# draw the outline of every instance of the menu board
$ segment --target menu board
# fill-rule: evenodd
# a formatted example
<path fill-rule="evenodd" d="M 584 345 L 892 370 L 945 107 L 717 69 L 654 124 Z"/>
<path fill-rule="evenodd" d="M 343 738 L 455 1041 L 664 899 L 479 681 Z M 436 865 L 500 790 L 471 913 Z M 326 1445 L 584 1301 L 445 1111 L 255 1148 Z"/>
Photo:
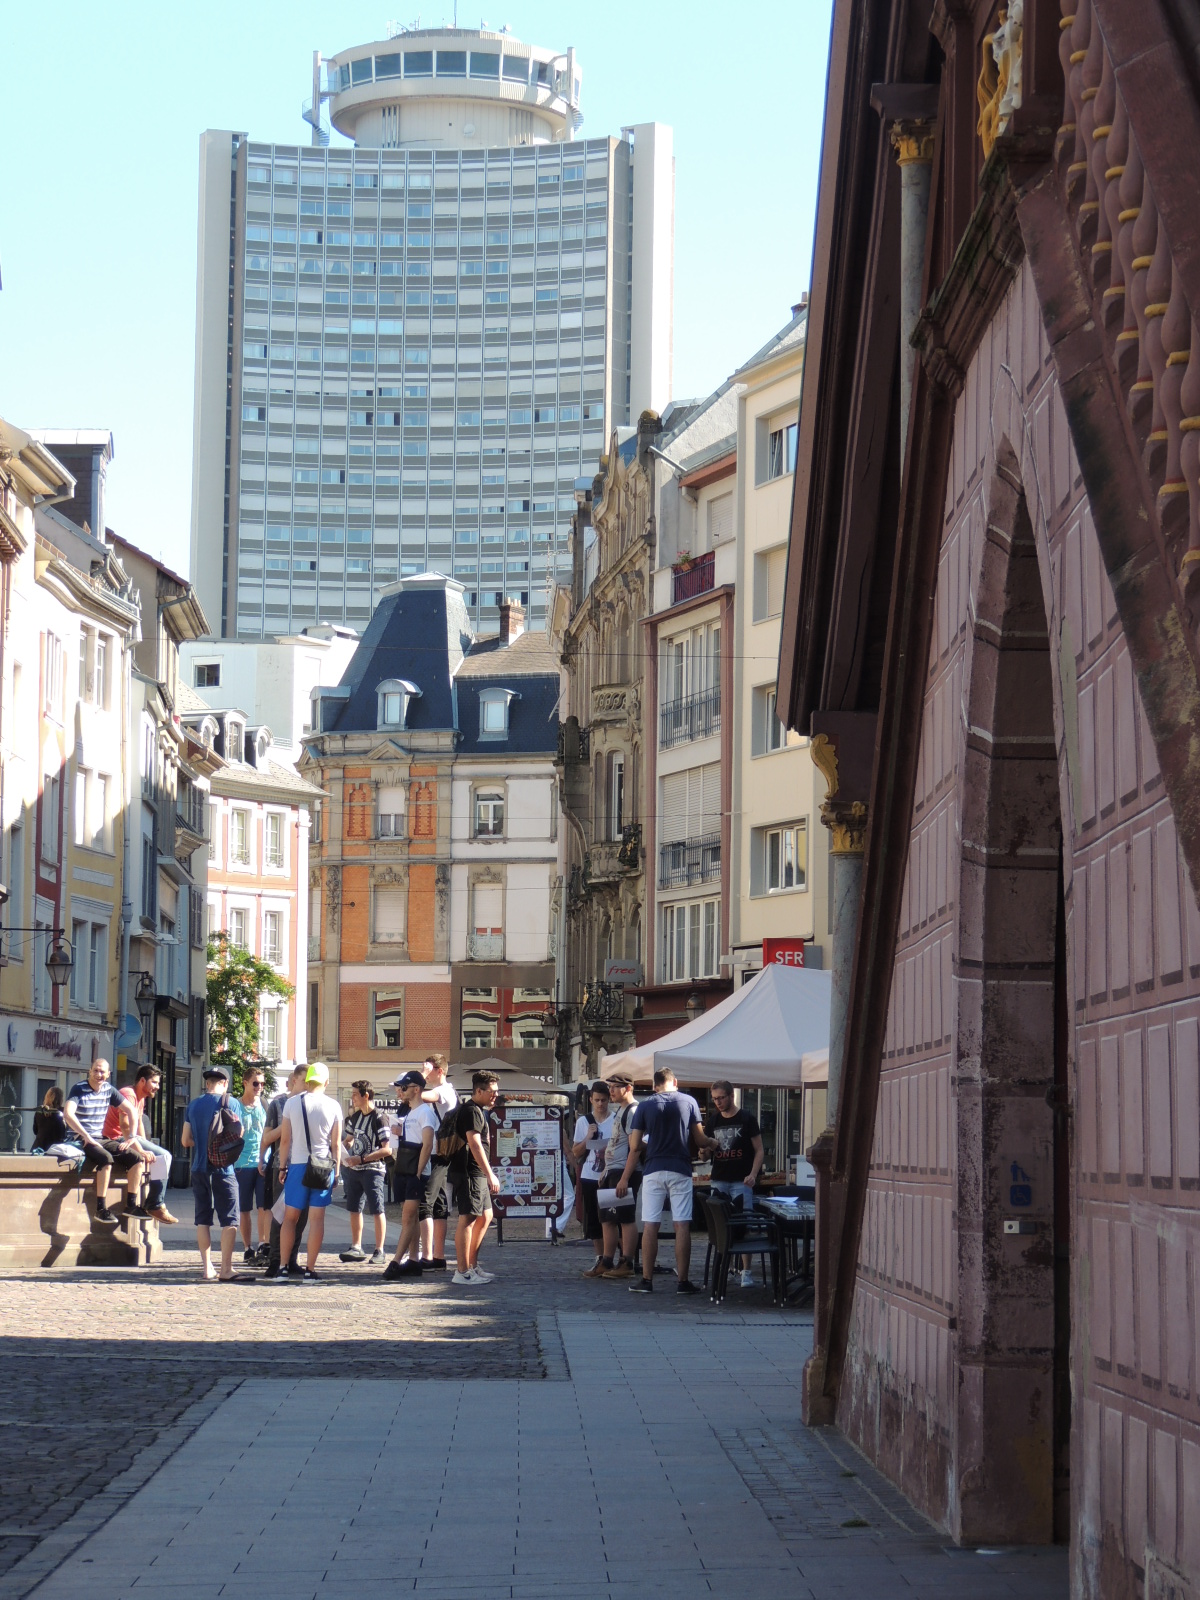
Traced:
<path fill-rule="evenodd" d="M 562 1107 L 519 1103 L 511 1096 L 505 1098 L 502 1115 L 493 1114 L 490 1120 L 490 1161 L 501 1181 L 501 1189 L 492 1202 L 497 1213 L 504 1217 L 561 1217 L 565 1200 L 563 1176 L 562 1129 Z"/>

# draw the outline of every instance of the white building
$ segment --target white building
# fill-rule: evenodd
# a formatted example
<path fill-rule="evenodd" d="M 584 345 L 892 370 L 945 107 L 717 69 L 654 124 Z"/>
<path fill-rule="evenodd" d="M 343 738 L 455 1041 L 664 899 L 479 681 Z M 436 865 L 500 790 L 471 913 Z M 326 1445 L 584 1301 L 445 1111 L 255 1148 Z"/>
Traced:
<path fill-rule="evenodd" d="M 439 569 L 461 581 L 474 627 L 495 628 L 501 597 L 513 596 L 542 627 L 550 585 L 570 572 L 567 538 L 576 477 L 599 457 L 610 430 L 668 402 L 671 384 L 674 159 L 670 128 L 644 123 L 615 137 L 579 140 L 581 71 L 572 51 L 553 52 L 489 30 L 421 29 L 338 53 L 316 72 L 312 146 L 259 144 L 236 132 L 206 132 L 201 139 L 191 566 L 199 594 L 223 637 L 268 638 L 329 618 L 363 629 L 385 587 L 399 578 Z M 321 123 L 326 101 L 334 129 L 354 144 L 332 145 Z"/>
<path fill-rule="evenodd" d="M 303 735 L 310 731 L 311 691 L 322 684 L 337 684 L 357 645 L 359 636 L 351 629 L 335 624 L 318 624 L 305 629 L 301 635 L 256 641 L 209 638 L 185 643 L 180 650 L 180 672 L 183 680 L 213 711 L 239 711 L 245 715 L 251 730 L 268 729 L 275 761 L 295 764 L 301 756 Z"/>
<path fill-rule="evenodd" d="M 739 985 L 762 966 L 765 940 L 786 941 L 791 959 L 799 959 L 796 943 L 804 941 L 804 964 L 828 967 L 831 955 L 829 916 L 829 835 L 819 816 L 825 785 L 813 763 L 809 740 L 785 729 L 776 712 L 776 681 L 790 518 L 797 421 L 808 310 L 801 303 L 788 323 L 734 375 L 739 388 L 737 423 L 738 471 L 735 512 L 738 571 L 733 673 L 735 710 L 733 876 L 736 892 L 731 956 Z"/>

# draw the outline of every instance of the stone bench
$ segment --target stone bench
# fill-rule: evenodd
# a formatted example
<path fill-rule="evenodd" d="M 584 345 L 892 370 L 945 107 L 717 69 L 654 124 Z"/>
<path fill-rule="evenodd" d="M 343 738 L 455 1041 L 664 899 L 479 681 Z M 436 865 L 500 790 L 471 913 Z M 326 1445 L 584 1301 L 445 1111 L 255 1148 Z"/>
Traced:
<path fill-rule="evenodd" d="M 116 1225 L 95 1220 L 96 1203 L 92 1176 L 82 1179 L 78 1168 L 70 1168 L 52 1157 L 29 1155 L 0 1155 L 0 1268 L 145 1265 L 159 1260 L 163 1254 L 157 1221 L 125 1217 Z M 108 1194 L 114 1210 L 124 1208 L 124 1189 L 114 1181 Z"/>

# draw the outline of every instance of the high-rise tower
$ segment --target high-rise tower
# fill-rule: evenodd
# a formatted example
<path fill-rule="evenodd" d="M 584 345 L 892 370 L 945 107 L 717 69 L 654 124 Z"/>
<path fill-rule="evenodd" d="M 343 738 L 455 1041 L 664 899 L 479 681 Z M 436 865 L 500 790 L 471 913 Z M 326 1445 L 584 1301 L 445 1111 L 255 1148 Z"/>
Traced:
<path fill-rule="evenodd" d="M 570 571 L 566 542 L 576 477 L 593 472 L 610 430 L 670 398 L 674 178 L 671 129 L 653 123 L 625 130 L 620 138 L 578 139 L 581 72 L 574 56 L 520 43 L 505 32 L 424 28 L 315 62 L 310 146 L 263 145 L 239 133 L 207 131 L 201 138 L 191 576 L 207 613 L 224 636 L 271 637 L 323 619 L 363 627 L 382 588 L 400 577 L 436 568 L 464 582 L 474 624 L 488 631 L 502 596 L 521 597 L 535 626 L 543 620 L 548 582 Z M 354 143 L 334 147 L 324 126 L 324 102 L 334 129 Z"/>

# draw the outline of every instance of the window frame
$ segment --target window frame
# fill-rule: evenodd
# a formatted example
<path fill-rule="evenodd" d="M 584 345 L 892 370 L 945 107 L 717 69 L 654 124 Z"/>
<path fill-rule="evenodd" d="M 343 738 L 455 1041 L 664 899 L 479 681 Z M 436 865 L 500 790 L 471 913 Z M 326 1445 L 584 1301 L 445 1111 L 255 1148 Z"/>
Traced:
<path fill-rule="evenodd" d="M 472 837 L 477 839 L 486 838 L 504 838 L 506 822 L 506 791 L 504 786 L 482 785 L 472 789 Z M 490 820 L 493 825 L 481 828 L 481 820 L 485 804 L 490 810 Z"/>

